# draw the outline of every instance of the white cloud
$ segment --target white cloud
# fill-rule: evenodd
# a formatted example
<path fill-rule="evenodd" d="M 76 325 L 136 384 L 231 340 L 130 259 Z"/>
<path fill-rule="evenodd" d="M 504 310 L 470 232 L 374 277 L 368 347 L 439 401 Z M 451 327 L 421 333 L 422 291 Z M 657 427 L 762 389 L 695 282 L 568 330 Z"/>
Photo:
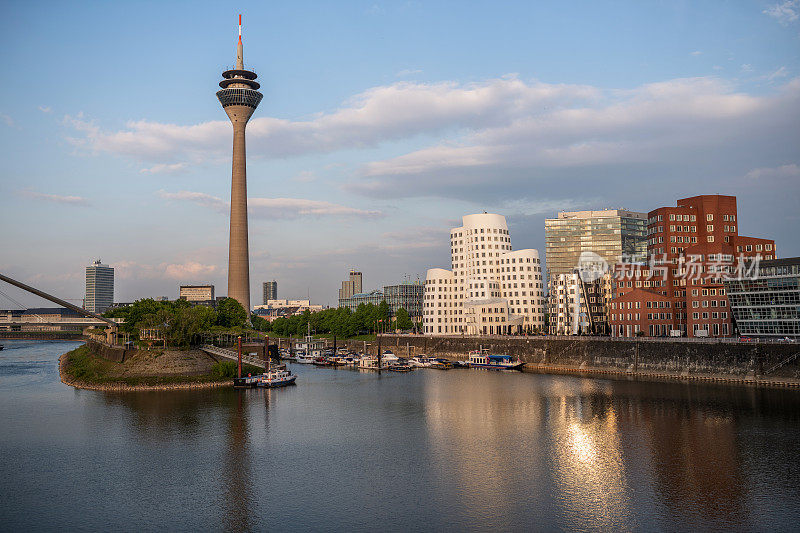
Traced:
<path fill-rule="evenodd" d="M 19 191 L 20 194 L 26 197 L 41 200 L 63 204 L 81 206 L 87 206 L 91 205 L 87 198 L 76 196 L 66 196 L 51 194 L 47 194 L 27 189 Z"/>
<path fill-rule="evenodd" d="M 759 180 L 779 178 L 800 178 L 800 167 L 796 164 L 789 164 L 778 167 L 770 168 L 759 168 L 749 171 L 745 176 L 746 178 L 754 180 Z"/>
<path fill-rule="evenodd" d="M 742 72 L 751 72 L 754 70 L 751 64 L 742 64 L 741 67 L 740 66 Z"/>
<path fill-rule="evenodd" d="M 166 164 L 157 164 L 149 168 L 142 168 L 139 173 L 160 174 L 158 173 L 174 174 L 181 173 L 187 169 L 187 163 L 183 162 L 182 163 Z"/>
<path fill-rule="evenodd" d="M 420 69 L 405 69 L 398 71 L 395 76 L 399 78 L 404 77 L 410 76 L 416 74 L 421 74 L 423 71 Z"/>
<path fill-rule="evenodd" d="M 771 6 L 762 12 L 777 20 L 781 24 L 785 26 L 797 20 L 800 16 L 800 0 L 786 0 Z"/>
<path fill-rule="evenodd" d="M 49 113 L 53 110 L 48 106 L 41 105 L 37 107 L 41 112 L 45 113 Z"/>
<path fill-rule="evenodd" d="M 8 115 L 3 113 L 0 113 L 0 119 L 2 119 L 8 127 L 14 127 L 15 124 L 13 119 Z"/>
<path fill-rule="evenodd" d="M 510 122 L 518 114 L 534 114 L 547 108 L 595 98 L 600 91 L 590 86 L 546 84 L 538 82 L 527 83 L 511 76 L 463 85 L 454 82 L 426 83 L 401 82 L 387 86 L 375 87 L 355 96 L 334 112 L 319 114 L 309 121 L 293 121 L 268 117 L 254 118 L 248 126 L 248 155 L 252 157 L 286 157 L 376 146 L 384 142 L 405 139 L 421 134 L 442 132 L 456 128 L 478 129 Z M 214 121 L 187 126 L 144 121 L 130 121 L 122 131 L 104 132 L 93 122 L 79 116 L 64 118 L 81 136 L 69 139 L 75 145 L 96 152 L 105 152 L 158 163 L 169 163 L 229 157 L 231 128 L 228 121 Z"/>
<path fill-rule="evenodd" d="M 766 79 L 770 81 L 775 81 L 773 80 L 784 78 L 788 76 L 788 71 L 785 66 L 781 66 L 781 67 L 777 69 L 771 73 L 766 75 Z"/>
<path fill-rule="evenodd" d="M 134 261 L 124 260 L 110 264 L 115 270 L 115 277 L 122 280 L 141 279 L 160 279 L 167 278 L 185 281 L 205 280 L 222 271 L 218 265 L 206 264 L 191 260 L 180 263 L 171 263 L 165 262 L 155 265 L 141 263 Z"/>
<path fill-rule="evenodd" d="M 696 56 L 702 55 L 702 51 L 693 51 L 689 53 L 691 54 L 689 55 Z"/>
<path fill-rule="evenodd" d="M 374 218 L 384 216 L 380 211 L 357 209 L 329 202 L 304 199 L 286 198 L 248 198 L 248 208 L 250 215 L 256 218 L 277 219 L 291 219 L 308 216 L 317 217 L 329 216 L 334 217 L 349 217 Z M 200 192 L 182 191 L 175 193 L 166 192 L 162 190 L 157 193 L 160 197 L 167 199 L 189 201 L 225 214 L 230 212 L 229 202 L 217 197 Z"/>

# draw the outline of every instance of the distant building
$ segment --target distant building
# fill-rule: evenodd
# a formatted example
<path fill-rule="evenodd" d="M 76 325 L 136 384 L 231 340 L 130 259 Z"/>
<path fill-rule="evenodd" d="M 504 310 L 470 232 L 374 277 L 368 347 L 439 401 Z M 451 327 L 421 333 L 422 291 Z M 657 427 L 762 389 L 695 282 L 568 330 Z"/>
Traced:
<path fill-rule="evenodd" d="M 30 308 L 23 310 L 0 310 L 0 330 L 12 331 L 35 332 L 47 331 L 54 332 L 81 332 L 87 325 L 80 324 L 78 320 L 83 320 L 85 316 L 73 310 L 64 308 Z M 58 324 L 60 320 L 75 320 L 74 324 Z"/>
<path fill-rule="evenodd" d="M 196 305 L 200 305 L 215 306 L 215 289 L 214 285 L 207 284 L 209 285 L 181 285 L 179 289 L 179 299 L 187 301 Z"/>
<path fill-rule="evenodd" d="M 263 303 L 265 306 L 269 300 L 278 300 L 278 292 L 277 281 L 274 280 L 272 281 L 263 282 L 262 286 L 263 294 Z"/>
<path fill-rule="evenodd" d="M 84 308 L 89 311 L 95 313 L 102 313 L 113 305 L 114 295 L 114 269 L 107 265 L 102 264 L 99 259 L 91 265 L 86 267 L 85 303 Z"/>
<path fill-rule="evenodd" d="M 342 282 L 342 286 L 339 290 L 339 300 L 346 299 L 352 297 L 353 295 L 362 293 L 362 273 L 355 270 L 350 270 L 349 279 Z"/>
<path fill-rule="evenodd" d="M 313 305 L 308 299 L 302 300 L 274 299 L 269 300 L 263 305 L 254 306 L 253 314 L 271 322 L 278 318 L 287 318 L 296 315 L 302 314 L 307 310 L 313 313 L 324 310 L 323 305 Z"/>
<path fill-rule="evenodd" d="M 352 312 L 356 310 L 361 303 L 379 305 L 382 301 L 386 301 L 393 317 L 400 308 L 405 309 L 411 317 L 421 317 L 423 309 L 424 286 L 418 282 L 407 282 L 394 285 L 384 286 L 382 290 L 375 290 L 365 293 L 358 293 L 346 298 L 339 298 L 339 307 L 349 308 Z"/>
<path fill-rule="evenodd" d="M 746 272 L 740 277 L 734 277 L 724 280 L 724 285 L 739 335 L 757 337 L 800 338 L 800 257 L 789 258 L 760 261 L 757 265 L 753 262 L 744 267 Z"/>
<path fill-rule="evenodd" d="M 458 334 L 475 335 L 514 334 L 532 332 L 544 328 L 545 300 L 541 266 L 538 251 L 534 249 L 512 250 L 510 233 L 504 215 L 483 213 L 462 216 L 462 226 L 450 229 L 450 241 L 452 270 L 437 268 L 428 270 L 424 288 L 423 334 Z"/>

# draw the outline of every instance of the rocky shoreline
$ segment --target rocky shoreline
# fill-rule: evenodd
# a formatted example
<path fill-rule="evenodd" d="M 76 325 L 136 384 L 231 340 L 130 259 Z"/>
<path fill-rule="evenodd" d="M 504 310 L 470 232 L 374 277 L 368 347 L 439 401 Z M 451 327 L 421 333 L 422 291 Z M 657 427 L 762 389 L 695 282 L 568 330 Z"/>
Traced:
<path fill-rule="evenodd" d="M 102 391 L 125 392 L 166 391 L 191 390 L 207 389 L 227 386 L 231 386 L 231 381 L 226 379 L 222 381 L 203 381 L 180 383 L 175 383 L 148 385 L 132 385 L 120 382 L 98 383 L 91 383 L 71 378 L 68 374 L 66 367 L 68 352 L 60 356 L 59 361 L 59 374 L 61 382 L 69 386 L 79 389 Z"/>

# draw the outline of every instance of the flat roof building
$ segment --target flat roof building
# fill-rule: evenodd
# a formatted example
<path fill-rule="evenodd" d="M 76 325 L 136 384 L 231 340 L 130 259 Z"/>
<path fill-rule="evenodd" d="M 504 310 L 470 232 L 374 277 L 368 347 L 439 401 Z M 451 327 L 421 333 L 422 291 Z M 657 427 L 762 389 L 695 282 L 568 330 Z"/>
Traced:
<path fill-rule="evenodd" d="M 273 280 L 271 281 L 267 281 L 262 283 L 262 301 L 265 306 L 271 300 L 277 300 L 278 296 L 278 292 L 277 281 Z"/>
<path fill-rule="evenodd" d="M 91 265 L 86 267 L 85 299 L 84 308 L 91 312 L 99 314 L 104 312 L 113 305 L 114 295 L 114 268 L 104 264 L 98 259 Z"/>

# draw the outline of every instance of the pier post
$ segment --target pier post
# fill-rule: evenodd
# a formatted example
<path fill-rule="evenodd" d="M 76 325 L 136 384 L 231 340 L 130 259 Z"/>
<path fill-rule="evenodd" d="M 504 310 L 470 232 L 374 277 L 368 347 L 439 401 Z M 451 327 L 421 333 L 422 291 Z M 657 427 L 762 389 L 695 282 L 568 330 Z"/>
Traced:
<path fill-rule="evenodd" d="M 242 341 L 241 336 L 237 336 L 237 349 L 238 355 L 237 359 L 238 363 L 238 378 L 241 378 L 242 360 Z"/>

